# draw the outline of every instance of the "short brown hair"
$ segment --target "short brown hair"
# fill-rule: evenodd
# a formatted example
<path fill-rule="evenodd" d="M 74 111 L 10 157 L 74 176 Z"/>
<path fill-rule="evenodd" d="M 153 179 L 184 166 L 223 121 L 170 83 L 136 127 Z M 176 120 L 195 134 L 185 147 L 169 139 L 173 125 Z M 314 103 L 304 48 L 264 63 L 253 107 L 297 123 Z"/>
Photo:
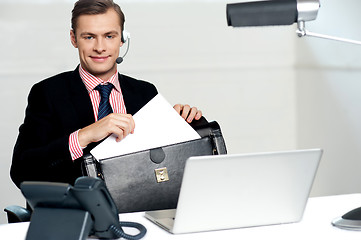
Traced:
<path fill-rule="evenodd" d="M 75 34 L 75 32 L 76 31 L 78 17 L 82 15 L 93 15 L 102 14 L 106 13 L 109 9 L 114 9 L 118 15 L 120 20 L 120 27 L 123 32 L 124 28 L 125 17 L 121 9 L 118 4 L 114 3 L 113 0 L 78 0 L 74 5 L 72 12 L 71 26 Z"/>

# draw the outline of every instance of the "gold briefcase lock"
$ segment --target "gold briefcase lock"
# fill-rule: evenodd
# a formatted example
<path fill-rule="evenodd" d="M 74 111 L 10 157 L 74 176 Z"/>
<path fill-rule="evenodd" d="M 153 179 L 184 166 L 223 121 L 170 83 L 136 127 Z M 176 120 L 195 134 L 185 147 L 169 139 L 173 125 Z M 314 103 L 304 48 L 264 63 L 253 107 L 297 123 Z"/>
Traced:
<path fill-rule="evenodd" d="M 168 181 L 169 179 L 168 172 L 166 167 L 163 168 L 155 169 L 156 178 L 158 183 Z"/>

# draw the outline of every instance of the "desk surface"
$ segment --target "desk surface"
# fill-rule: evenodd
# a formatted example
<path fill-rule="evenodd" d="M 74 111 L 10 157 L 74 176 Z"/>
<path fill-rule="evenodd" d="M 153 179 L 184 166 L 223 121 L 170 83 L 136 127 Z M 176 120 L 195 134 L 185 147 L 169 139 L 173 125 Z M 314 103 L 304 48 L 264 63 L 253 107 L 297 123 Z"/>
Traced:
<path fill-rule="evenodd" d="M 187 234 L 175 235 L 168 233 L 149 221 L 144 217 L 144 213 L 139 213 L 119 214 L 120 221 L 132 221 L 141 223 L 146 227 L 148 231 L 146 235 L 143 239 L 147 240 L 156 239 L 185 239 L 189 240 L 194 239 L 200 240 L 205 239 L 278 239 L 339 239 L 347 239 L 349 240 L 361 238 L 361 231 L 348 231 L 335 228 L 330 224 L 333 219 L 342 215 L 348 211 L 361 206 L 361 194 L 352 194 L 348 195 L 344 195 L 310 198 L 307 205 L 302 221 L 297 223 L 248 228 L 247 228 Z M 6 224 L 0 225 L 0 239 L 25 239 L 28 223 L 16 223 L 12 224 Z M 124 230 L 131 234 L 135 233 L 133 230 L 129 231 L 125 228 Z"/>

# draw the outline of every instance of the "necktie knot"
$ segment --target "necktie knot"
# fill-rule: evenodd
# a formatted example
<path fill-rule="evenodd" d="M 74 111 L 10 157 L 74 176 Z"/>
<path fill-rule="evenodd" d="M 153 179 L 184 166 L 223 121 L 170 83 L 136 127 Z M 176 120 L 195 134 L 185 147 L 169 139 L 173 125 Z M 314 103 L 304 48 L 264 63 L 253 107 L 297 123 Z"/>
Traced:
<path fill-rule="evenodd" d="M 95 90 L 98 90 L 101 98 L 100 101 L 98 113 L 98 120 L 99 120 L 104 117 L 113 112 L 111 106 L 109 102 L 109 97 L 112 90 L 114 86 L 112 84 L 102 85 L 99 84 L 99 85 L 95 87 Z"/>
<path fill-rule="evenodd" d="M 101 98 L 105 98 L 108 99 L 110 95 L 111 91 L 113 87 L 113 85 L 111 84 L 103 85 L 100 84 L 94 88 L 99 91 Z"/>

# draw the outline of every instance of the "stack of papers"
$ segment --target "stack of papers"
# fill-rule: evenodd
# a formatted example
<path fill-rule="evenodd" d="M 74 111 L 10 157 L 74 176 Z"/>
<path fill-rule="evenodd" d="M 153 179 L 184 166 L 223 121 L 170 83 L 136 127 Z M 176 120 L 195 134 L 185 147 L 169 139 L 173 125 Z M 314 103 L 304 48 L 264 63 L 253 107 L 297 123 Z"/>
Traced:
<path fill-rule="evenodd" d="M 91 151 L 91 154 L 98 160 L 131 153 L 178 143 L 198 139 L 200 138 L 199 134 L 177 113 L 161 94 L 158 94 L 133 116 L 135 123 L 135 128 L 134 133 L 129 135 L 119 142 L 116 142 L 116 136 L 111 135 Z"/>

